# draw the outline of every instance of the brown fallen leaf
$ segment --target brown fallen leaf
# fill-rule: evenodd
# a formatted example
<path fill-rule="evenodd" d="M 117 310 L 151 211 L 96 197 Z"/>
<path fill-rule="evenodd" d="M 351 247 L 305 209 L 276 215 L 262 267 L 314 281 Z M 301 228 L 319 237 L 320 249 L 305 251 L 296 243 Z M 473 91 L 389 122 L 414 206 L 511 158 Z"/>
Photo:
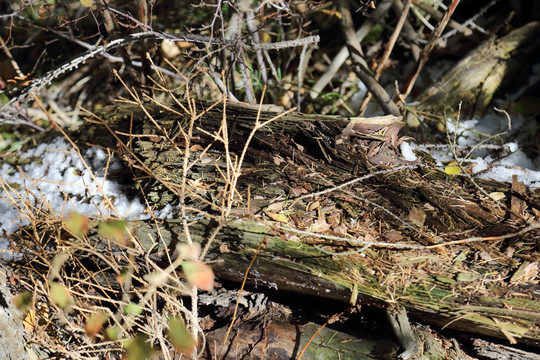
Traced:
<path fill-rule="evenodd" d="M 426 217 L 426 215 L 423 210 L 415 206 L 413 206 L 410 211 L 409 214 L 408 218 L 410 222 L 419 227 L 423 227 Z"/>
<path fill-rule="evenodd" d="M 401 232 L 393 230 L 389 230 L 383 234 L 383 237 L 390 241 L 398 241 L 403 239 L 403 234 L 402 236 Z"/>

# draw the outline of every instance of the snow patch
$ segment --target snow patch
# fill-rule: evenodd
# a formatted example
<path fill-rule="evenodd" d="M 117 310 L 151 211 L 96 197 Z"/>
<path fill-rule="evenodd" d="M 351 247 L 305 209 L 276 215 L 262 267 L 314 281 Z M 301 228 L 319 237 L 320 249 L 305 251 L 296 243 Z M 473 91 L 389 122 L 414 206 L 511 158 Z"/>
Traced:
<path fill-rule="evenodd" d="M 410 161 L 415 161 L 417 160 L 417 156 L 414 153 L 410 143 L 406 141 L 403 141 L 400 146 L 402 154 L 405 160 Z"/>
<path fill-rule="evenodd" d="M 8 234 L 29 223 L 29 219 L 36 213 L 36 209 L 23 207 L 25 203 L 49 213 L 57 213 L 62 217 L 72 210 L 87 216 L 117 217 L 132 220 L 149 218 L 150 214 L 146 212 L 146 206 L 137 199 L 128 199 L 124 193 L 121 185 L 104 177 L 105 167 L 109 160 L 106 152 L 98 148 L 90 148 L 84 152 L 83 157 L 92 171 L 87 170 L 77 153 L 65 139 L 59 137 L 54 139 L 48 144 L 40 144 L 36 148 L 30 149 L 20 156 L 22 159 L 37 158 L 17 169 L 8 164 L 1 164 L 0 199 L 0 249 L 8 248 L 8 241 L 5 237 L 4 232 Z M 158 218 L 171 218 L 175 209 L 169 205 L 155 213 Z M 119 168 L 122 164 L 113 158 L 108 169 Z"/>

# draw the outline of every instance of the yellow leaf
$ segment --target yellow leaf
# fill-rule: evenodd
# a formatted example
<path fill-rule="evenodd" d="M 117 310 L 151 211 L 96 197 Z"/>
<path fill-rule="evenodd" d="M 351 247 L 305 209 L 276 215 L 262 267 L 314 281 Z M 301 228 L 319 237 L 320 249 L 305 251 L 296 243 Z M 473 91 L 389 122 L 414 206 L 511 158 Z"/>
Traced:
<path fill-rule="evenodd" d="M 80 0 L 81 5 L 85 7 L 91 7 L 92 5 L 92 0 Z"/>
<path fill-rule="evenodd" d="M 445 167 L 445 173 L 449 175 L 457 175 L 461 173 L 461 169 L 460 168 L 455 161 L 450 163 Z"/>
<path fill-rule="evenodd" d="M 283 223 L 288 223 L 288 219 L 286 215 L 282 213 L 278 213 L 266 212 L 264 213 L 272 219 L 272 220 L 277 221 Z"/>
<path fill-rule="evenodd" d="M 335 16 L 339 19 L 343 18 L 341 12 L 334 10 L 333 10 L 324 9 L 320 11 L 328 15 Z"/>
<path fill-rule="evenodd" d="M 24 328 L 27 333 L 31 333 L 35 331 L 38 325 L 38 321 L 36 319 L 36 311 L 34 310 L 30 310 L 25 317 L 23 321 Z"/>
<path fill-rule="evenodd" d="M 500 192 L 492 192 L 488 194 L 490 198 L 497 201 L 500 200 L 504 199 L 506 197 L 504 193 Z"/>
<path fill-rule="evenodd" d="M 44 326 L 49 323 L 49 310 L 46 304 L 42 303 L 39 303 L 35 305 L 37 310 L 33 309 L 28 312 L 25 317 L 23 321 L 24 330 L 28 333 L 32 333 L 38 330 L 40 326 Z"/>

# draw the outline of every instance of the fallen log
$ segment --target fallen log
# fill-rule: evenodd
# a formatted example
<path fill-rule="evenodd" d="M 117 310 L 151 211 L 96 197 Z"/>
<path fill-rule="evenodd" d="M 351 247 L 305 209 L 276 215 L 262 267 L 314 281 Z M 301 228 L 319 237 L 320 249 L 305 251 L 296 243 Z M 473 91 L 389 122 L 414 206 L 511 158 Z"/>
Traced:
<path fill-rule="evenodd" d="M 540 28 L 540 23 L 532 22 L 522 27 L 514 30 L 505 36 L 500 38 L 492 36 L 468 54 L 454 66 L 421 93 L 414 101 L 419 105 L 413 106 L 413 113 L 430 120 L 439 116 L 443 123 L 447 117 L 457 117 L 459 112 L 459 118 L 464 119 L 477 118 L 484 115 L 496 94 L 511 93 L 524 84 L 517 83 L 536 61 L 538 55 Z"/>
<path fill-rule="evenodd" d="M 357 119 L 268 111 L 233 103 L 191 101 L 174 106 L 148 105 L 144 106 L 126 105 L 109 108 L 96 116 L 74 136 L 79 144 L 106 146 L 120 154 L 149 203 L 157 208 L 180 203 L 181 207 L 175 219 L 130 222 L 131 244 L 119 244 L 105 240 L 94 231 L 80 243 L 61 225 L 52 230 L 57 248 L 71 247 L 79 260 L 100 252 L 128 262 L 128 253 L 135 254 L 138 262 L 153 261 L 167 266 L 168 258 L 177 256 L 175 245 L 186 241 L 187 236 L 202 245 L 205 261 L 210 263 L 219 279 L 240 282 L 254 257 L 246 282 L 254 286 L 321 297 L 389 309 L 403 307 L 409 316 L 440 327 L 536 346 L 540 345 L 540 312 L 537 274 L 530 270 L 538 267 L 539 192 L 523 189 L 517 181 L 509 184 L 451 176 L 429 165 L 402 160 L 398 148 L 399 119 Z M 233 163 L 243 157 L 242 171 L 233 189 L 234 197 L 228 197 Z M 11 237 L 14 242 L 32 248 L 31 232 L 21 231 Z M 496 191 L 507 195 L 501 204 L 484 194 Z M 257 120 L 268 125 L 255 131 Z M 118 274 L 111 273 L 110 285 Z M 183 163 L 187 155 L 190 166 Z"/>

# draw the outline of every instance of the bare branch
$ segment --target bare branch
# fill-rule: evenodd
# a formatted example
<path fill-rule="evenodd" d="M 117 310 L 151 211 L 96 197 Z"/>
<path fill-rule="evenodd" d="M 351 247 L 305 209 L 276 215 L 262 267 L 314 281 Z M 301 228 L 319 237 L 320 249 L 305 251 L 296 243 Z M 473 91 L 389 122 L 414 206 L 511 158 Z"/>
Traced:
<path fill-rule="evenodd" d="M 35 95 L 55 79 L 64 74 L 72 71 L 88 60 L 97 56 L 102 55 L 114 49 L 134 43 L 149 40 L 163 40 L 178 41 L 211 44 L 226 46 L 239 46 L 251 50 L 281 49 L 315 43 L 319 41 L 319 36 L 310 36 L 302 39 L 264 44 L 239 44 L 234 41 L 213 39 L 203 36 L 187 34 L 173 35 L 161 32 L 150 31 L 131 34 L 123 38 L 115 39 L 108 44 L 103 46 L 97 46 L 86 52 L 65 63 L 59 67 L 50 71 L 42 77 L 33 81 L 28 85 L 23 88 L 11 90 L 14 92 L 20 91 L 18 95 L 10 100 L 7 104 L 12 104 L 17 101 L 27 101 L 26 99 Z"/>
<path fill-rule="evenodd" d="M 354 65 L 354 71 L 360 79 L 366 86 L 386 113 L 396 116 L 400 116 L 400 111 L 397 105 L 393 103 L 393 101 L 385 90 L 372 75 L 370 75 L 362 65 L 363 61 L 360 43 L 352 26 L 352 17 L 350 11 L 348 2 L 345 0 L 340 0 L 338 3 L 338 9 L 342 15 L 341 25 L 345 38 L 350 57 Z"/>
<path fill-rule="evenodd" d="M 407 80 L 401 91 L 402 97 L 406 98 L 411 91 L 421 70 L 427 61 L 431 52 L 449 21 L 452 15 L 460 0 L 454 0 L 450 6 L 441 20 L 435 29 L 432 33 L 430 39 L 428 43 L 424 48 L 420 57 L 413 71 Z"/>

